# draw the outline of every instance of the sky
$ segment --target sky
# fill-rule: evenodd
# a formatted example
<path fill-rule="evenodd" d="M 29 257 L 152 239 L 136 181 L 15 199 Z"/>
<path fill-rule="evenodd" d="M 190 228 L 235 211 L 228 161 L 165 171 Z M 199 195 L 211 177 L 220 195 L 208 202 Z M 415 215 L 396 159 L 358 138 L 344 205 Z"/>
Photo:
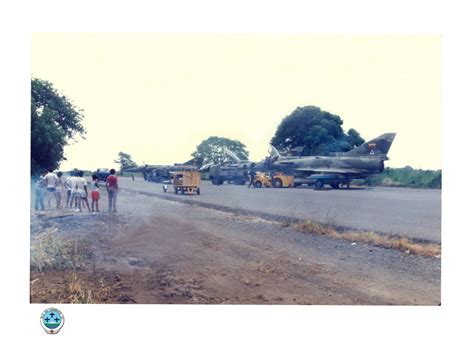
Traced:
<path fill-rule="evenodd" d="M 187 161 L 199 143 L 211 135 L 240 140 L 250 153 L 250 159 L 257 161 L 267 156 L 268 145 L 282 119 L 298 107 L 313 105 L 342 117 L 344 130 L 355 128 L 367 141 L 389 131 L 397 133 L 385 166 L 394 167 L 410 166 L 425 169 L 440 169 L 442 165 L 441 36 L 437 35 L 359 35 L 184 33 L 32 33 L 31 76 L 46 80 L 83 110 L 86 139 L 79 138 L 65 149 L 66 160 L 61 165 L 62 170 L 77 168 L 92 170 L 101 167 L 118 167 L 113 161 L 120 151 L 128 153 L 137 164 L 169 164 Z"/>

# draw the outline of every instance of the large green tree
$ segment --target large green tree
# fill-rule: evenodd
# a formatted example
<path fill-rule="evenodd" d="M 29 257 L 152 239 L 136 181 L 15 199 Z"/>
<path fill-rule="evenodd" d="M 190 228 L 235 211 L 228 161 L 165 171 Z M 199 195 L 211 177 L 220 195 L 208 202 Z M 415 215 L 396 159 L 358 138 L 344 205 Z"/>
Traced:
<path fill-rule="evenodd" d="M 82 110 L 77 107 L 66 97 L 57 91 L 50 82 L 36 78 L 32 78 L 31 83 L 31 173 L 36 174 L 41 170 L 47 168 L 55 169 L 59 167 L 60 162 L 65 159 L 64 154 L 64 147 L 78 135 L 84 138 L 85 130 L 82 124 L 83 115 Z"/>
<path fill-rule="evenodd" d="M 120 164 L 120 169 L 121 171 L 124 170 L 137 166 L 137 164 L 132 160 L 131 155 L 128 154 L 123 152 L 119 152 L 118 155 L 118 159 L 116 160 L 114 160 L 114 162 Z"/>
<path fill-rule="evenodd" d="M 278 127 L 276 132 L 271 142 L 276 148 L 285 151 L 298 147 L 303 147 L 302 155 L 327 155 L 331 152 L 345 152 L 363 143 L 364 141 L 356 130 L 350 128 L 346 135 L 342 128 L 343 120 L 337 115 L 322 110 L 318 107 L 313 106 L 297 107 L 292 113 L 284 118 Z"/>
<path fill-rule="evenodd" d="M 229 156 L 224 153 L 223 149 L 224 147 L 230 150 L 235 154 L 242 160 L 247 160 L 249 154 L 244 144 L 237 140 L 233 140 L 223 137 L 219 137 L 213 136 L 203 141 L 197 146 L 196 150 L 190 155 L 197 159 L 198 165 L 202 166 L 203 165 L 216 164 L 229 159 Z"/>

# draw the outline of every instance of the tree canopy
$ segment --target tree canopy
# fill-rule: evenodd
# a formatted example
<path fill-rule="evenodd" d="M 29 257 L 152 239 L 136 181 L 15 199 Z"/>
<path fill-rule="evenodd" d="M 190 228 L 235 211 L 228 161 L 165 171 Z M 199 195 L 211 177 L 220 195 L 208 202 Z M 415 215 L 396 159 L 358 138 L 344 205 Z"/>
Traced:
<path fill-rule="evenodd" d="M 283 151 L 287 151 L 297 147 L 303 147 L 302 155 L 327 155 L 332 152 L 344 152 L 362 144 L 365 141 L 355 129 L 349 129 L 346 135 L 342 128 L 343 120 L 337 115 L 322 110 L 318 107 L 313 106 L 297 107 L 292 113 L 284 118 L 278 127 L 276 132 L 271 142 L 275 147 Z"/>
<path fill-rule="evenodd" d="M 120 169 L 121 171 L 127 169 L 138 166 L 137 165 L 137 164 L 132 160 L 131 155 L 128 154 L 123 152 L 119 152 L 118 155 L 118 159 L 116 160 L 114 160 L 114 162 L 120 164 Z"/>
<path fill-rule="evenodd" d="M 50 82 L 32 77 L 31 84 L 31 173 L 36 174 L 46 168 L 57 169 L 62 160 L 66 159 L 64 156 L 64 147 L 77 135 L 84 137 L 85 130 L 82 124 L 83 115 L 82 110 L 77 107 L 66 97 L 58 92 Z"/>
<path fill-rule="evenodd" d="M 223 151 L 223 147 L 227 148 L 237 155 L 241 160 L 247 160 L 249 154 L 244 144 L 237 140 L 233 140 L 223 137 L 219 137 L 213 136 L 201 142 L 191 156 L 198 159 L 198 165 L 203 166 L 203 165 L 216 164 L 228 159 L 228 157 Z"/>

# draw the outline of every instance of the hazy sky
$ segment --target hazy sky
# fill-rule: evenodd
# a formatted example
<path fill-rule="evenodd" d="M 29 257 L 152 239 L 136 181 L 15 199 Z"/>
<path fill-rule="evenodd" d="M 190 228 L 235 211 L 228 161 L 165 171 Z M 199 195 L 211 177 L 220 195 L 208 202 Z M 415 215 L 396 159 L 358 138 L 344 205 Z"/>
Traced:
<path fill-rule="evenodd" d="M 220 136 L 239 140 L 247 146 L 252 160 L 260 160 L 266 156 L 269 142 L 281 120 L 299 106 L 313 105 L 342 117 L 344 131 L 354 127 L 367 140 L 386 132 L 397 132 L 386 166 L 399 167 L 407 165 L 427 169 L 441 169 L 441 36 L 379 36 L 223 34 L 92 33 L 32 33 L 32 75 L 49 81 L 84 111 L 84 125 L 87 130 L 86 139 L 67 147 L 65 153 L 68 160 L 62 163 L 61 169 L 112 167 L 119 151 L 129 153 L 138 164 L 168 164 L 187 161 L 198 144 L 208 136 Z"/>

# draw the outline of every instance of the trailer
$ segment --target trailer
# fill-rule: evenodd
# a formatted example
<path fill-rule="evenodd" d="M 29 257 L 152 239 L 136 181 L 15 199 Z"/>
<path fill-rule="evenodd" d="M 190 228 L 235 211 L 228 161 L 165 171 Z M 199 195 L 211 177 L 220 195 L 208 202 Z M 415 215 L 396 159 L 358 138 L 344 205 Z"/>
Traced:
<path fill-rule="evenodd" d="M 195 194 L 200 195 L 200 189 L 199 184 L 200 186 L 201 180 L 200 173 L 196 170 L 188 170 L 184 171 L 177 171 L 171 172 L 171 182 L 173 185 L 175 194 L 181 193 L 182 194 Z"/>
<path fill-rule="evenodd" d="M 352 178 L 342 177 L 338 175 L 330 174 L 314 174 L 307 177 L 313 181 L 314 189 L 316 190 L 323 189 L 325 184 L 329 185 L 334 189 L 339 189 L 341 186 L 345 185 L 349 189 L 349 185 L 352 180 Z"/>

